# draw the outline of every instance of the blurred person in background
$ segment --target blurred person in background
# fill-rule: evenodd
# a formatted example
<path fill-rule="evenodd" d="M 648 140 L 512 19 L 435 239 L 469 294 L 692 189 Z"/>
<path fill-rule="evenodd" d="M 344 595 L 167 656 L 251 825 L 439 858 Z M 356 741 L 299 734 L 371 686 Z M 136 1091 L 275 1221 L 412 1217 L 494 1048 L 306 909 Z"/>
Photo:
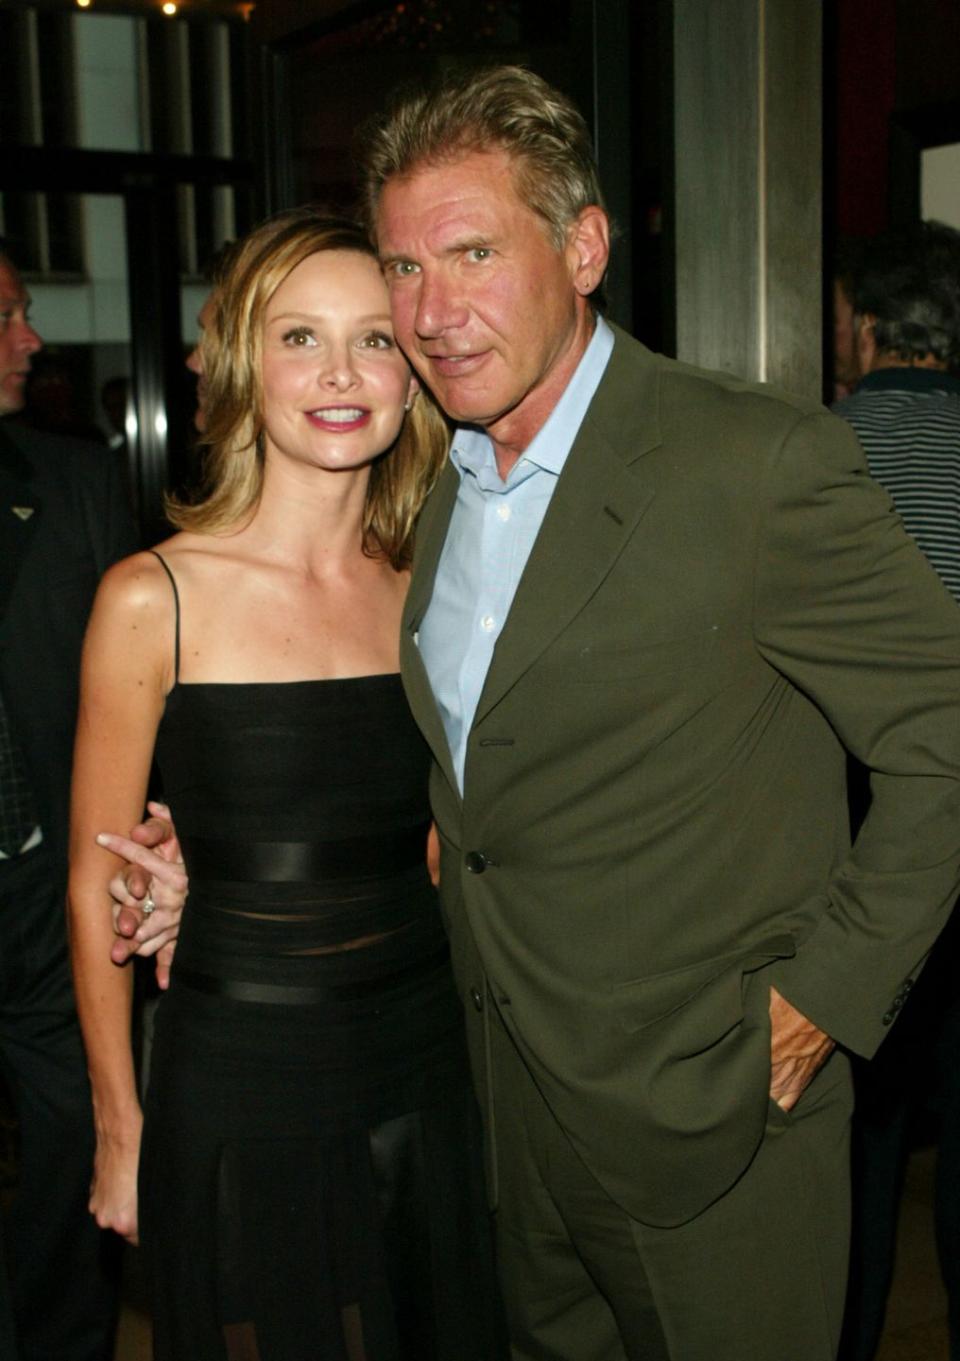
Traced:
<path fill-rule="evenodd" d="M 69 786 L 82 636 L 97 584 L 106 567 L 136 546 L 136 537 L 116 465 L 99 447 L 32 429 L 12 419 L 23 409 L 25 384 L 42 341 L 28 320 L 29 297 L 13 261 L 0 241 L 0 717 L 0 1061 L 20 1127 L 18 1183 L 6 1226 L 6 1277 L 17 1337 L 1 1354 L 22 1361 L 104 1361 L 111 1356 L 116 1307 L 116 1251 L 109 1237 L 97 1229 L 87 1213 L 93 1130 L 88 1081 L 70 981 L 64 909 Z"/>
<path fill-rule="evenodd" d="M 867 242 L 848 279 L 855 372 L 859 375 L 851 393 L 833 408 L 853 426 L 863 446 L 871 473 L 890 495 L 903 523 L 960 605 L 960 378 L 960 233 L 942 223 L 930 222 Z M 960 996 L 957 982 L 960 951 L 960 924 L 955 911 L 908 1000 L 892 1036 L 871 1063 L 855 1063 L 857 1103 L 853 1127 L 854 1234 L 842 1361 L 870 1361 L 879 1346 L 893 1269 L 898 1211 L 908 1150 L 917 1120 L 934 1108 L 940 1122 L 934 1218 L 941 1269 L 948 1294 L 952 1360 L 960 1358 Z M 862 817 L 869 802 L 864 778 L 852 780 L 854 821 Z"/>
<path fill-rule="evenodd" d="M 839 242 L 835 255 L 832 286 L 832 400 L 836 401 L 850 394 L 854 389 L 861 375 L 854 325 L 854 311 L 851 293 L 853 276 L 861 255 L 862 244 L 858 239 L 846 238 Z"/>

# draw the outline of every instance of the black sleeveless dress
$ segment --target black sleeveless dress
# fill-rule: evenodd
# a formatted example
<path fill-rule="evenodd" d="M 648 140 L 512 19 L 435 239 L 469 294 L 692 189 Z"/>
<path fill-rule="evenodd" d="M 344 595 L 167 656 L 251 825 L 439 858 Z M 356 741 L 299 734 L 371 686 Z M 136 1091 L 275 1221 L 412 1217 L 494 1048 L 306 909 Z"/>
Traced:
<path fill-rule="evenodd" d="M 191 880 L 170 987 L 158 1005 L 139 1175 L 141 1239 L 152 1284 L 156 1361 L 490 1361 L 504 1355 L 481 1175 L 480 1136 L 468 1077 L 460 1008 L 451 981 L 445 934 L 425 865 L 427 751 L 408 711 L 398 675 L 270 684 L 175 684 L 160 726 L 156 754 Z"/>

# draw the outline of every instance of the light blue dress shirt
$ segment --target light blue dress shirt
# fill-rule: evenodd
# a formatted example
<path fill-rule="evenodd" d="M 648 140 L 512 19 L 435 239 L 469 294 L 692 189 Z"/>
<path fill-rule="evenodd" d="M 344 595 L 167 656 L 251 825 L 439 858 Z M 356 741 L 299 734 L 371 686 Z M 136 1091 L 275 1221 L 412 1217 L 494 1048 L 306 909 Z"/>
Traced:
<path fill-rule="evenodd" d="M 462 791 L 467 740 L 494 650 L 531 550 L 541 526 L 559 476 L 613 350 L 614 338 L 610 327 L 599 317 L 591 341 L 556 407 L 504 481 L 497 471 L 491 438 L 477 427 L 456 430 L 450 455 L 461 481 L 440 561 L 430 603 L 419 630 L 419 645 L 444 725 L 456 774 Z"/>

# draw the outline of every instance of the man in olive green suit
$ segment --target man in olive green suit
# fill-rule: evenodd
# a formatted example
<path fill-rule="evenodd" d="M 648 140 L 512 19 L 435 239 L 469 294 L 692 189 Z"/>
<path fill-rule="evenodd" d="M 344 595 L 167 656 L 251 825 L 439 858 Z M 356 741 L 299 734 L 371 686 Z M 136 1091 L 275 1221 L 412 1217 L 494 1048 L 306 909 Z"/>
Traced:
<path fill-rule="evenodd" d="M 908 539 L 847 430 L 817 406 L 659 358 L 597 319 L 590 301 L 606 267 L 608 233 L 582 122 L 566 100 L 530 74 L 503 69 L 400 102 L 371 135 L 368 192 L 400 344 L 457 426 L 450 463 L 423 514 L 401 647 L 409 699 L 436 756 L 431 792 L 442 845 L 441 887 L 487 1129 L 507 1306 L 516 1358 L 820 1359 L 833 1356 L 839 1330 L 846 1248 L 847 1063 L 833 1043 L 870 1055 L 883 1038 L 955 896 L 960 868 L 960 614 Z M 873 810 L 852 852 L 845 805 L 845 746 L 874 770 Z"/>
<path fill-rule="evenodd" d="M 506 67 L 400 102 L 372 132 L 367 161 L 368 198 L 401 346 L 457 427 L 450 462 L 422 515 L 401 647 L 408 697 L 436 756 L 431 790 L 442 847 L 441 889 L 486 1129 L 503 1280 L 515 1361 L 830 1361 L 839 1333 L 846 1261 L 849 1070 L 836 1044 L 869 1055 L 883 1038 L 956 894 L 960 868 L 960 615 L 868 476 L 850 429 L 814 405 L 656 357 L 599 318 L 593 303 L 607 264 L 608 232 L 585 126 L 570 102 L 529 73 Z M 845 746 L 874 770 L 874 807 L 852 851 L 845 805 Z"/>

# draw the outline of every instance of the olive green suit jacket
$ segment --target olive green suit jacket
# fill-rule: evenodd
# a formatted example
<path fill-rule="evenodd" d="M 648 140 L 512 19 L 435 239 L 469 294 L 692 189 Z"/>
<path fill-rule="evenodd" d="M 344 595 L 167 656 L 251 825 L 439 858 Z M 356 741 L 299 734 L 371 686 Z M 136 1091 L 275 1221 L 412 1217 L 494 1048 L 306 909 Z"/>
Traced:
<path fill-rule="evenodd" d="M 442 842 L 442 890 L 480 1100 L 492 1126 L 487 1066 L 489 1007 L 496 1006 L 549 1105 L 595 1176 L 630 1214 L 654 1225 L 684 1222 L 722 1194 L 742 1172 L 761 1141 L 768 1111 L 770 983 L 842 1045 L 867 1056 L 880 1044 L 956 895 L 960 873 L 960 612 L 899 523 L 886 494 L 870 481 L 854 434 L 819 406 L 655 356 L 618 330 L 612 358 L 576 438 L 497 645 L 470 733 L 462 799 L 417 642 L 457 490 L 458 474 L 448 467 L 423 513 L 401 644 L 407 696 L 435 755 L 431 795 Z M 873 809 L 851 851 L 845 793 L 845 747 L 873 770 Z"/>

